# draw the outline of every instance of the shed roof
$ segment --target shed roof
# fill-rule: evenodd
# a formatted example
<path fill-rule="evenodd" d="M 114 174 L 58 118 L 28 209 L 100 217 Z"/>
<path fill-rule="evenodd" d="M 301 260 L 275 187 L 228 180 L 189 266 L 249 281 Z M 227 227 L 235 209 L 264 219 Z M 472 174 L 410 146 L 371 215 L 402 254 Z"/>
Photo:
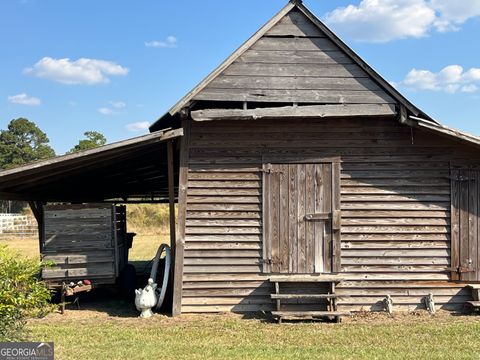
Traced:
<path fill-rule="evenodd" d="M 160 131 L 96 148 L 29 164 L 0 172 L 0 198 L 11 200 L 62 202 L 140 201 L 145 202 L 160 202 L 168 200 L 167 164 L 166 141 L 175 139 L 183 135 L 183 129 Z M 175 174 L 178 175 L 178 154 L 175 154 Z"/>

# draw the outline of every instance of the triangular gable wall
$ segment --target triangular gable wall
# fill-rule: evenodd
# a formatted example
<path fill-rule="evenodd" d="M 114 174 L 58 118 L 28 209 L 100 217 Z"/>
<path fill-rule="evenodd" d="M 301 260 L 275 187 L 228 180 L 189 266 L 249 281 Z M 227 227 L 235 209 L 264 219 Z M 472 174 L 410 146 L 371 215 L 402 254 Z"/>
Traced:
<path fill-rule="evenodd" d="M 155 131 L 172 125 L 182 109 L 189 107 L 198 100 L 210 101 L 233 102 L 244 101 L 249 102 L 326 105 L 353 104 L 363 114 L 379 106 L 396 108 L 399 119 L 404 123 L 410 114 L 436 123 L 433 119 L 412 104 L 343 42 L 299 1 L 290 0 L 288 4 L 233 53 L 228 58 L 150 127 L 150 131 Z"/>
<path fill-rule="evenodd" d="M 384 91 L 369 75 L 332 41 L 309 19 L 301 11 L 294 7 L 238 58 L 213 79 L 210 83 L 193 97 L 193 100 L 220 101 L 246 101 L 250 102 L 328 104 L 396 104 L 395 100 Z"/>

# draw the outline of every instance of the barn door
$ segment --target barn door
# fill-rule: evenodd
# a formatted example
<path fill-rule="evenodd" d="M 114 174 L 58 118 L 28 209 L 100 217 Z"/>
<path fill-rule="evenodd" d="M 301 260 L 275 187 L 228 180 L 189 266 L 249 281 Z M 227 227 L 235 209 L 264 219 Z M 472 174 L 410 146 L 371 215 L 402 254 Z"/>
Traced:
<path fill-rule="evenodd" d="M 265 164 L 264 169 L 264 190 L 263 195 L 264 217 L 264 242 L 263 246 L 264 264 L 264 272 L 273 273 L 300 274 L 327 273 L 339 271 L 340 263 L 339 255 L 340 250 L 339 173 L 339 163 L 322 163 L 320 164 Z"/>
<path fill-rule="evenodd" d="M 451 260 L 452 280 L 469 281 L 480 281 L 480 274 L 479 267 L 480 263 L 479 218 L 479 205 L 480 193 L 479 189 L 480 177 L 480 170 L 468 169 L 451 169 Z"/>

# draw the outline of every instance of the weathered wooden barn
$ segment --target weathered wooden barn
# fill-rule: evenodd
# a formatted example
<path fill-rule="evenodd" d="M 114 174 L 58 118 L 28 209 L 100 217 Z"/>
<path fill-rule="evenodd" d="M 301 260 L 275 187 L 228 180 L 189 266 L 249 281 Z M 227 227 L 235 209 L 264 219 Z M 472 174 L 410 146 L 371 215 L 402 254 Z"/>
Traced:
<path fill-rule="evenodd" d="M 49 174 L 49 164 L 41 163 L 32 170 L 26 167 L 0 175 L 0 190 L 6 197 L 42 201 L 109 201 L 114 202 L 171 200 L 179 202 L 176 232 L 172 231 L 174 262 L 173 313 L 279 311 L 278 316 L 324 315 L 323 311 L 384 310 L 384 298 L 390 294 L 395 310 L 425 309 L 431 293 L 438 308 L 458 310 L 472 297 L 465 285 L 480 280 L 479 216 L 480 186 L 480 139 L 440 125 L 406 99 L 336 36 L 299 1 L 290 1 L 283 9 L 151 127 L 150 139 L 177 131 L 165 141 L 172 144 L 171 171 L 166 172 L 165 142 L 159 147 L 146 146 L 133 152 L 121 144 L 122 154 L 105 162 L 116 168 L 113 173 L 97 163 L 104 150 L 80 154 L 75 167 L 71 169 L 71 159 L 59 159 L 54 179 Z"/>

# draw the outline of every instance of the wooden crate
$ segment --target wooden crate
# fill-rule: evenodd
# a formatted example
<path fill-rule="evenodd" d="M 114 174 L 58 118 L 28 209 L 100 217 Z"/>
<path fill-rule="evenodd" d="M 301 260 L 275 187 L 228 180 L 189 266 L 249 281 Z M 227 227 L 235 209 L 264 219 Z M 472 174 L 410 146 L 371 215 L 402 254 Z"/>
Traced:
<path fill-rule="evenodd" d="M 86 279 L 92 280 L 95 284 L 114 284 L 120 272 L 128 262 L 128 246 L 126 246 L 126 222 L 125 207 L 106 204 L 82 204 L 80 205 L 49 205 L 44 207 L 44 230 L 41 235 L 42 249 L 42 260 L 56 263 L 52 268 L 44 269 L 42 273 L 43 279 L 53 285 Z"/>

